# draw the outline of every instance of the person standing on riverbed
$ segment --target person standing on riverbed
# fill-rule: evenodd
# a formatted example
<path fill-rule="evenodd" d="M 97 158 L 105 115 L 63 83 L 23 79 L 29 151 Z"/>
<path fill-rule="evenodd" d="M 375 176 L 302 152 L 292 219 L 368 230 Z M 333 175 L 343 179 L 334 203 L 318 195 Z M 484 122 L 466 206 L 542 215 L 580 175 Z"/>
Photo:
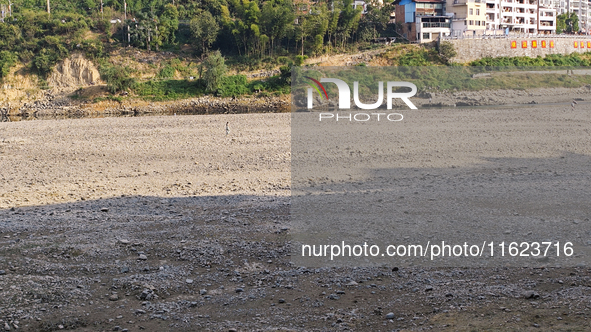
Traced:
<path fill-rule="evenodd" d="M 226 136 L 228 135 L 230 131 L 229 126 L 229 122 L 227 122 L 225 127 L 226 131 Z"/>

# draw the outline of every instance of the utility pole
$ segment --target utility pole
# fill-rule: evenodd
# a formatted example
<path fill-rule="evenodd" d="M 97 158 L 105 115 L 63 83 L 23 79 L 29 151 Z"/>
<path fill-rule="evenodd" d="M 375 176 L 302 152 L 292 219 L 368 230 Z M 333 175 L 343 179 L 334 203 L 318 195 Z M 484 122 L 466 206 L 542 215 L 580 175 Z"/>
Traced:
<path fill-rule="evenodd" d="M 129 27 L 127 24 L 126 26 L 127 16 L 127 4 L 125 0 L 124 1 L 124 20 L 123 24 L 124 24 L 122 31 L 123 29 L 123 41 L 122 41 L 124 44 L 125 36 L 125 27 L 127 26 L 127 33 L 129 36 Z M 128 40 L 128 45 L 130 44 Z"/>
<path fill-rule="evenodd" d="M 47 12 L 50 16 L 50 0 L 47 0 Z"/>
<path fill-rule="evenodd" d="M 101 10 L 100 8 L 101 12 L 101 19 L 104 20 L 103 4 L 103 0 L 101 0 Z"/>
<path fill-rule="evenodd" d="M 149 53 L 151 51 L 150 44 L 150 36 L 151 30 L 149 27 L 148 32 L 148 40 L 147 47 Z"/>

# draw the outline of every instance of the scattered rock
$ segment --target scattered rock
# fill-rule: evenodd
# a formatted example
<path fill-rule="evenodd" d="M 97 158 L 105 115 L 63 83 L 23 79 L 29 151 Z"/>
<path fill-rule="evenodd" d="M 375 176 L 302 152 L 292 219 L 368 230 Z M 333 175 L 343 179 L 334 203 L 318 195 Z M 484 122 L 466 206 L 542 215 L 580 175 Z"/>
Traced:
<path fill-rule="evenodd" d="M 389 312 L 391 313 L 386 314 L 385 318 L 388 319 L 394 319 L 395 317 L 395 316 L 393 312 Z"/>

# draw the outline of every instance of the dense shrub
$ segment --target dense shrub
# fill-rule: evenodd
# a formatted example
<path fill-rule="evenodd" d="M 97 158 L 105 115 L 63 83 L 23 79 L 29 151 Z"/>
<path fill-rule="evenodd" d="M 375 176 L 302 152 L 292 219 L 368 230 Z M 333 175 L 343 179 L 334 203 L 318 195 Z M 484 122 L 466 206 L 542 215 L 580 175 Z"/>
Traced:
<path fill-rule="evenodd" d="M 101 77 L 107 84 L 108 91 L 112 93 L 116 93 L 122 91 L 126 91 L 133 88 L 136 83 L 135 79 L 131 77 L 131 71 L 129 68 L 125 67 L 106 64 L 102 64 L 99 69 Z"/>

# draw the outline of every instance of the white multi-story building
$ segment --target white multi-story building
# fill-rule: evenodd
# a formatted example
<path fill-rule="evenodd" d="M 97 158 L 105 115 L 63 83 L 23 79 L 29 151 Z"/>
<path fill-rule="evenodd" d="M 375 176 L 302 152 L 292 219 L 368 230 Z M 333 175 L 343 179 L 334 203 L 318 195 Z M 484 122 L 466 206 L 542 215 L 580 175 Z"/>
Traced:
<path fill-rule="evenodd" d="M 528 33 L 554 33 L 556 29 L 556 10 L 540 3 L 538 6 L 538 0 L 486 0 L 486 26 L 487 30 L 508 30 L 513 32 Z"/>
<path fill-rule="evenodd" d="M 550 7 L 542 7 L 540 4 L 539 13 L 539 22 L 538 33 L 543 34 L 548 34 L 556 32 L 556 27 L 557 13 L 555 9 Z"/>

